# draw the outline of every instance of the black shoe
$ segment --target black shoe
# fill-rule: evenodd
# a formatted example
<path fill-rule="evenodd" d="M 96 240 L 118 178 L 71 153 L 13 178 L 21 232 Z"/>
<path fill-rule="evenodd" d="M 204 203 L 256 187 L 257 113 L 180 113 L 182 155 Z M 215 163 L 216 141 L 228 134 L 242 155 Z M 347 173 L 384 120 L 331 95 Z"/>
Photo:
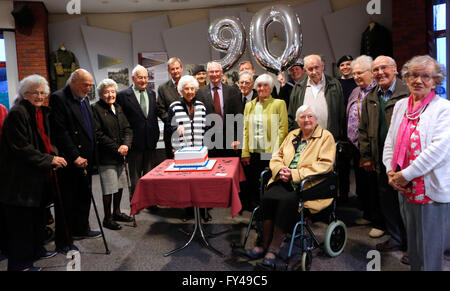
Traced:
<path fill-rule="evenodd" d="M 57 252 L 55 251 L 49 251 L 44 248 L 42 248 L 36 258 L 36 260 L 44 259 L 48 259 L 53 257 L 56 256 Z"/>
<path fill-rule="evenodd" d="M 212 220 L 212 216 L 209 213 L 208 209 L 206 208 L 202 209 L 201 210 L 201 216 L 205 223 L 206 222 L 210 221 Z"/>
<path fill-rule="evenodd" d="M 60 248 L 56 248 L 55 251 L 62 254 L 66 255 L 69 251 L 73 250 L 74 251 L 79 251 L 78 247 L 73 244 L 71 246 L 67 246 Z"/>
<path fill-rule="evenodd" d="M 103 223 L 103 227 L 113 230 L 118 230 L 122 229 L 121 225 L 120 225 L 116 222 L 113 220 L 104 220 Z"/>
<path fill-rule="evenodd" d="M 101 236 L 101 232 L 99 231 L 93 231 L 91 230 L 87 232 L 87 233 L 79 235 L 73 235 L 73 239 L 76 240 L 88 239 L 97 238 Z"/>
<path fill-rule="evenodd" d="M 259 259 L 265 257 L 266 253 L 266 250 L 264 249 L 260 252 L 258 252 L 253 249 L 246 249 L 245 251 L 245 255 L 249 258 L 253 260 Z"/>
<path fill-rule="evenodd" d="M 118 214 L 113 214 L 113 219 L 114 221 L 127 222 L 132 222 L 134 221 L 132 217 L 125 214 L 125 213 L 122 213 Z"/>

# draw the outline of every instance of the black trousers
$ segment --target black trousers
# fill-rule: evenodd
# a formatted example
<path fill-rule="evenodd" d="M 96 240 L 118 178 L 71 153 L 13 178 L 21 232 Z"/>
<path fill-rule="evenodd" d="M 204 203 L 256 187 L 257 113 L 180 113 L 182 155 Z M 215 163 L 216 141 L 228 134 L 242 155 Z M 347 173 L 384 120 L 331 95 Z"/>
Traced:
<path fill-rule="evenodd" d="M 339 175 L 339 201 L 347 201 L 350 188 L 350 175 L 352 155 L 351 144 L 350 142 L 340 142 L 340 148 L 337 154 L 337 162 L 336 164 Z"/>
<path fill-rule="evenodd" d="M 260 204 L 260 175 L 263 170 L 267 167 L 269 167 L 270 160 L 261 159 L 261 153 L 250 153 L 250 163 L 248 166 L 244 166 L 244 172 L 246 176 L 246 181 L 243 183 L 244 187 L 240 194 L 240 198 L 244 209 L 252 211 L 255 206 Z"/>
<path fill-rule="evenodd" d="M 4 215 L 3 207 L 2 207 L 0 203 L 0 253 L 6 254 L 7 249 L 6 233 L 6 218 Z"/>
<path fill-rule="evenodd" d="M 35 259 L 39 257 L 39 253 L 42 249 L 45 238 L 45 207 L 22 207 L 3 204 L 2 207 L 5 219 L 5 232 L 8 261 L 8 271 L 17 271 L 25 269 L 32 266 Z"/>
<path fill-rule="evenodd" d="M 55 197 L 55 242 L 57 249 L 72 245 L 71 236 L 80 236 L 86 234 L 90 229 L 89 222 L 89 218 L 92 190 L 91 188 L 92 178 L 90 173 L 84 173 L 83 169 L 73 168 L 58 169 L 58 177 L 62 201 L 56 200 L 59 197 Z M 61 201 L 62 203 L 62 210 L 61 207 Z"/>

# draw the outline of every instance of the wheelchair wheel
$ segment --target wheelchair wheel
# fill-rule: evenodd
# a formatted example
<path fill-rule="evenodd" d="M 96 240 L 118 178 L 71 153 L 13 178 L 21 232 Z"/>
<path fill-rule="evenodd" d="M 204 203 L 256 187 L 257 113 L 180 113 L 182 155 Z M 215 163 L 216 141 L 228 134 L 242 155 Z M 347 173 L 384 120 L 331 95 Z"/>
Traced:
<path fill-rule="evenodd" d="M 328 226 L 325 237 L 324 246 L 325 252 L 331 257 L 335 257 L 340 255 L 343 251 L 345 247 L 347 240 L 347 230 L 345 225 L 342 221 L 338 220 L 334 221 Z"/>
<path fill-rule="evenodd" d="M 301 270 L 304 271 L 310 271 L 312 263 L 312 252 L 309 250 L 302 252 L 301 265 Z"/>

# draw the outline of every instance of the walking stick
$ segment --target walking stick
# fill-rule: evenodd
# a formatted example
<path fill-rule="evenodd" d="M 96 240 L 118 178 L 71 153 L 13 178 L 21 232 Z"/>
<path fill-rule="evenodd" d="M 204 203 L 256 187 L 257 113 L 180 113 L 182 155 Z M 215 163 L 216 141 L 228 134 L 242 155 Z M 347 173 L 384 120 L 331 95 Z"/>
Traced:
<path fill-rule="evenodd" d="M 131 202 L 132 193 L 130 192 L 132 191 L 131 186 L 130 178 L 129 173 L 128 164 L 125 156 L 123 156 L 124 162 L 125 171 L 126 175 L 128 188 L 129 192 L 130 202 Z M 133 215 L 133 227 L 137 227 L 137 223 L 135 217 L 135 215 Z"/>
<path fill-rule="evenodd" d="M 89 186 L 90 190 L 91 199 L 93 204 L 97 220 L 99 225 L 103 240 L 105 248 L 105 252 L 108 256 L 111 253 L 109 249 L 108 248 L 102 225 L 100 219 L 97 209 L 91 186 Z M 101 175 L 99 175 L 100 179 L 101 188 L 102 190 L 102 194 L 104 193 L 103 184 L 101 179 Z M 86 169 L 83 169 L 83 174 L 86 179 L 88 175 Z M 88 183 L 88 185 L 91 185 L 89 180 Z"/>
<path fill-rule="evenodd" d="M 56 170 L 56 168 L 53 168 L 51 172 L 54 184 L 56 195 L 58 201 L 57 202 L 59 206 L 61 215 L 63 221 L 65 232 L 67 243 L 70 244 L 69 249 L 73 243 L 71 236 L 69 233 L 69 231 L 66 218 L 64 211 L 64 209 L 61 192 L 58 181 Z"/>

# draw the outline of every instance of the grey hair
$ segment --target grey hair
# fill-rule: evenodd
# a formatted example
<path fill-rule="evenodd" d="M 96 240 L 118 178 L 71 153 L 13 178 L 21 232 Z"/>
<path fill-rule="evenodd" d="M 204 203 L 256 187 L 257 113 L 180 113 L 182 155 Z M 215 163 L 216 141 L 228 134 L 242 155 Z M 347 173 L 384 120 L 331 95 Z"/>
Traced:
<path fill-rule="evenodd" d="M 353 70 L 355 65 L 358 64 L 365 70 L 367 71 L 371 71 L 372 64 L 373 60 L 372 57 L 365 55 L 361 55 L 351 62 L 352 72 Z"/>
<path fill-rule="evenodd" d="M 313 54 L 305 56 L 303 60 L 304 61 L 304 65 L 305 67 L 308 61 L 311 57 L 315 57 L 319 59 L 318 60 L 321 62 L 324 62 L 321 57 L 320 55 Z"/>
<path fill-rule="evenodd" d="M 308 109 L 311 110 L 315 117 L 316 116 L 317 118 L 317 115 L 314 108 L 312 108 L 314 107 L 308 104 L 304 104 L 298 108 L 296 112 L 296 120 L 298 119 L 300 114 L 308 110 Z"/>
<path fill-rule="evenodd" d="M 207 63 L 207 71 L 209 71 L 210 66 L 215 65 L 215 64 L 219 65 L 222 71 L 223 71 L 222 65 L 220 63 L 213 61 L 211 61 Z"/>
<path fill-rule="evenodd" d="M 173 57 L 169 59 L 167 63 L 168 68 L 171 64 L 172 64 L 176 62 L 178 62 L 182 68 L 183 65 L 181 61 L 178 57 Z"/>
<path fill-rule="evenodd" d="M 147 69 L 141 65 L 137 65 L 132 71 L 132 76 L 136 77 L 137 71 L 142 70 L 148 71 L 147 70 Z"/>
<path fill-rule="evenodd" d="M 255 75 L 252 71 L 248 70 L 244 70 L 244 71 L 239 72 L 239 79 L 244 75 L 249 75 L 253 81 L 254 74 Z"/>
<path fill-rule="evenodd" d="M 268 75 L 270 74 L 265 73 L 267 74 L 263 74 L 257 77 L 255 81 L 254 88 L 256 89 L 259 83 L 267 83 L 272 90 L 274 86 L 274 81 L 272 77 L 272 76 Z"/>
<path fill-rule="evenodd" d="M 388 56 L 381 55 L 376 58 L 375 59 L 373 62 L 377 61 L 380 58 L 386 58 L 390 61 L 391 65 L 395 66 L 395 67 L 397 66 L 396 62 L 393 58 Z"/>
<path fill-rule="evenodd" d="M 49 89 L 48 81 L 43 77 L 39 75 L 35 74 L 28 76 L 21 80 L 18 85 L 18 89 L 16 97 L 16 102 L 18 102 L 23 99 L 24 95 L 29 91 L 31 87 L 34 87 L 43 86 L 45 94 L 48 96 L 50 92 L 50 87 Z"/>
<path fill-rule="evenodd" d="M 199 89 L 199 84 L 196 78 L 190 75 L 184 75 L 186 76 L 182 76 L 178 82 L 177 91 L 178 89 L 179 94 L 182 95 L 182 90 L 187 83 L 193 83 L 196 91 Z"/>
<path fill-rule="evenodd" d="M 411 59 L 404 64 L 401 73 L 403 80 L 406 80 L 410 72 L 410 69 L 415 66 L 429 66 L 429 65 L 433 66 L 434 71 L 433 80 L 435 81 L 435 85 L 438 85 L 444 80 L 445 76 L 445 71 L 444 66 L 439 63 L 434 59 L 428 55 L 419 55 L 421 56 L 416 56 Z"/>
<path fill-rule="evenodd" d="M 117 84 L 114 80 L 107 78 L 105 79 L 103 79 L 98 85 L 96 89 L 99 96 L 101 96 L 105 88 L 112 86 L 113 86 L 117 93 L 118 89 L 118 85 Z"/>

